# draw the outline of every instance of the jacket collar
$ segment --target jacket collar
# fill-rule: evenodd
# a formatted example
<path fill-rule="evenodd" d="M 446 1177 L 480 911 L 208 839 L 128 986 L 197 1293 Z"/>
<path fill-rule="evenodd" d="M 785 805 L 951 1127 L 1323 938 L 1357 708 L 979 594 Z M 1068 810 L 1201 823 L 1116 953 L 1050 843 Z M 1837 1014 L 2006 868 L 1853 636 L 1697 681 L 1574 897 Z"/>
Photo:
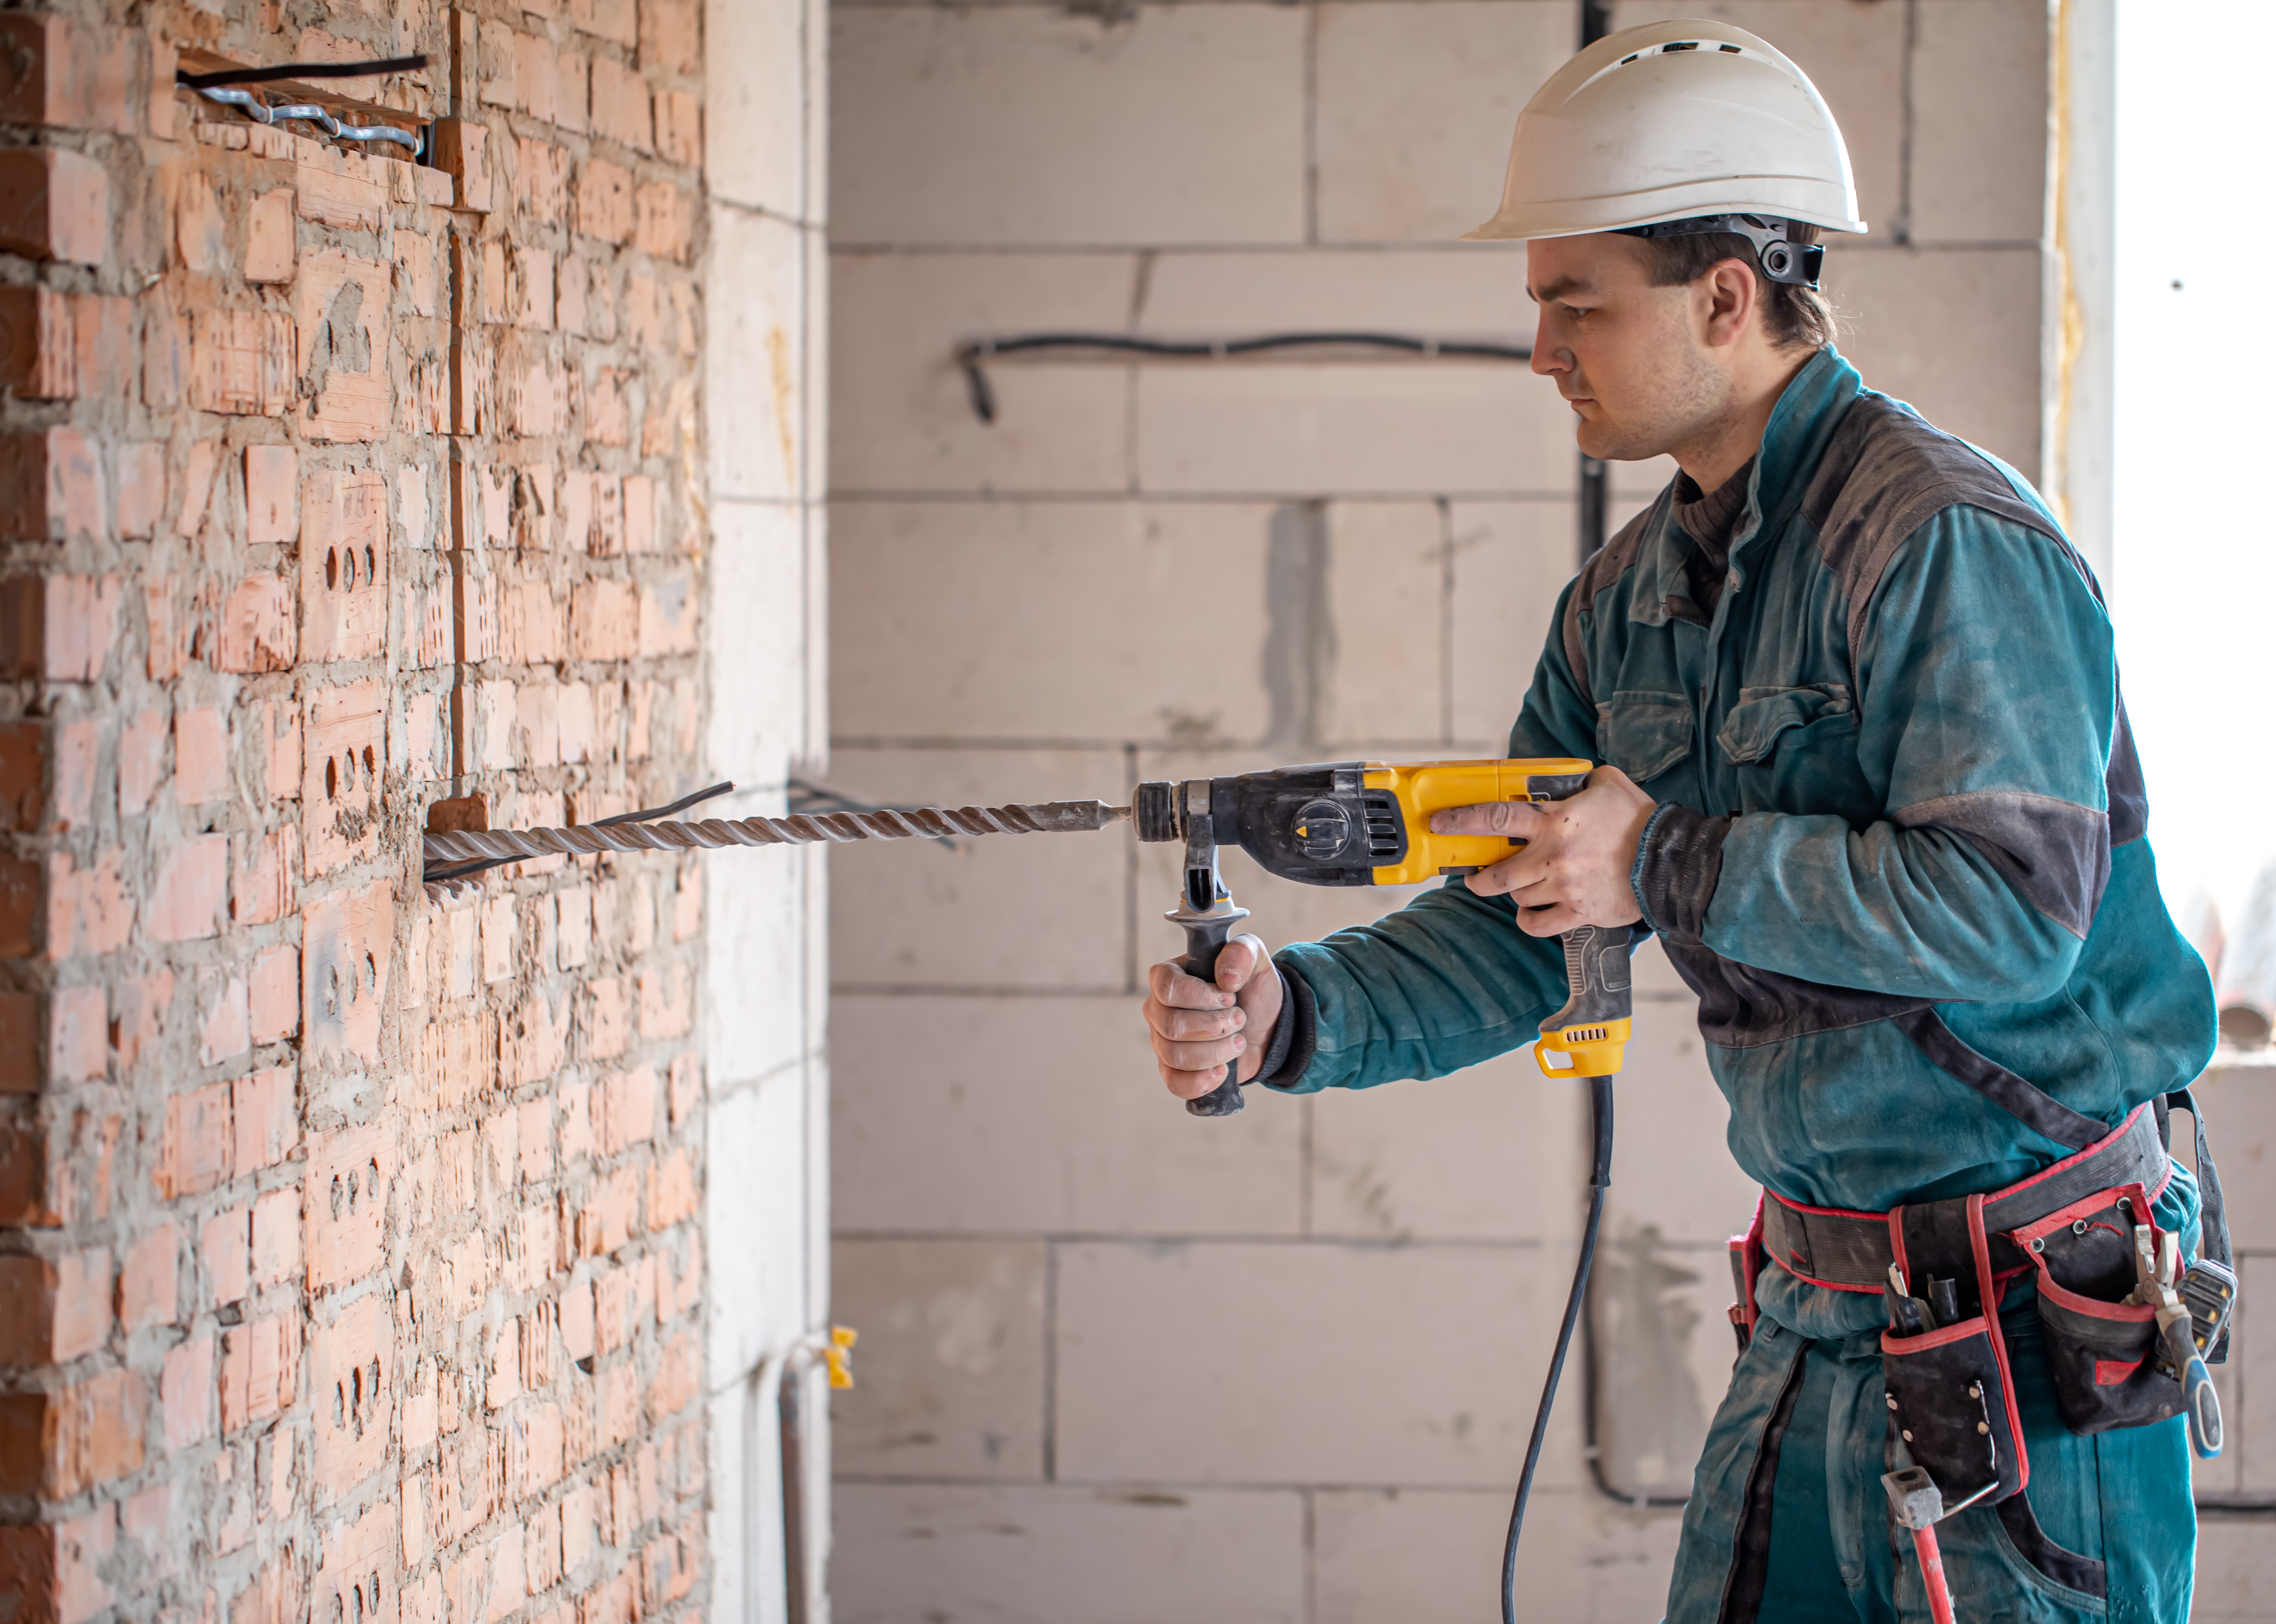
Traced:
<path fill-rule="evenodd" d="M 1766 426 L 1751 478 L 1746 506 L 1732 533 L 1731 557 L 1734 565 L 1756 535 L 1778 531 L 1792 515 L 1836 429 L 1863 387 L 1860 374 L 1830 345 L 1811 358 L 1785 388 Z M 1645 545 L 1639 550 L 1629 618 L 1657 625 L 1669 618 L 1669 598 L 1689 595 L 1684 564 L 1691 547 L 1675 521 L 1672 484 L 1658 502 Z"/>

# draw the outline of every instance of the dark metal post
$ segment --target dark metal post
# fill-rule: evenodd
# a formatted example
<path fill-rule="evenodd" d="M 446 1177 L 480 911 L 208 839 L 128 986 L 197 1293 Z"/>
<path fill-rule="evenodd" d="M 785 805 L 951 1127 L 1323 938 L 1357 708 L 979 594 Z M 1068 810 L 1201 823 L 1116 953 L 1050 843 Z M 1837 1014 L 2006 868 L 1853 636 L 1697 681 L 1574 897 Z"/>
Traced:
<path fill-rule="evenodd" d="M 1583 453 L 1579 458 L 1577 556 L 1582 565 L 1604 546 L 1608 537 L 1609 492 L 1607 464 Z M 1584 49 L 1611 33 L 1610 8 L 1603 0 L 1580 0 L 1580 44 Z"/>

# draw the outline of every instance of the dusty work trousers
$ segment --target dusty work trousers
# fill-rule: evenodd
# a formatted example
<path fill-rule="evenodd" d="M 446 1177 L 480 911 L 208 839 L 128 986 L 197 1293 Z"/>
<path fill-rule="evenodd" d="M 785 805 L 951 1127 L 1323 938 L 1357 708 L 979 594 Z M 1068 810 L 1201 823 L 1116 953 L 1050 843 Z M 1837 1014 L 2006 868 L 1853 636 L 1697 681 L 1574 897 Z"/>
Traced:
<path fill-rule="evenodd" d="M 1888 1468 L 1888 1418 L 1877 1330 L 1812 1341 L 1765 1317 L 1735 1368 L 1732 1385 L 1711 1425 L 1687 1508 L 1667 1610 L 1667 1624 L 1925 1624 L 1931 1614 L 1909 1533 L 1896 1524 L 1880 1476 Z M 1937 1528 L 1956 1616 L 1970 1624 L 2125 1620 L 2127 1624 L 2184 1624 L 2189 1612 L 2196 1526 L 2182 1420 L 2082 1438 L 2062 1425 L 2048 1373 L 2034 1303 L 2002 1315 L 2030 1461 L 2028 1516 L 1984 1505 L 1957 1513 Z"/>

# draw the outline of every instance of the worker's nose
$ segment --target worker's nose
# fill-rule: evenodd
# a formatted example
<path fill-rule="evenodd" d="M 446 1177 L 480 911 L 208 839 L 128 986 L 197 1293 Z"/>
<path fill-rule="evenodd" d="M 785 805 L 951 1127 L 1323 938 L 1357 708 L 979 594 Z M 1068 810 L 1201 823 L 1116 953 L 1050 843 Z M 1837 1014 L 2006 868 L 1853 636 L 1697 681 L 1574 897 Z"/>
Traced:
<path fill-rule="evenodd" d="M 1532 372 L 1542 376 L 1553 376 L 1572 372 L 1575 364 L 1571 352 L 1545 341 L 1545 336 L 1537 332 L 1529 364 Z"/>

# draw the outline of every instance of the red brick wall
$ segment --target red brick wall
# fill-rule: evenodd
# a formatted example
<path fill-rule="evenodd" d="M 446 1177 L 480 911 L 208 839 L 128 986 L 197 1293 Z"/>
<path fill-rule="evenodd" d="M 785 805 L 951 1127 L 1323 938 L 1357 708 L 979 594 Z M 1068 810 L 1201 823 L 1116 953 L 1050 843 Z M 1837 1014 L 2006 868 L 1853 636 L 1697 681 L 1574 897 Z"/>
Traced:
<path fill-rule="evenodd" d="M 692 1045 L 702 914 L 694 867 L 658 859 L 527 864 L 448 904 L 421 892 L 417 834 L 434 800 L 483 795 L 500 824 L 554 824 L 671 799 L 698 780 L 699 656 L 700 10 L 694 0 L 526 0 L 520 6 L 208 0 L 128 7 L 87 1 L 65 15 L 1 18 L 0 345 L 0 1624 L 82 1624 L 101 1615 L 228 1624 L 614 1623 L 702 1606 L 707 1444 L 702 1392 L 702 1071 Z M 328 87 L 437 122 L 440 169 L 251 122 L 171 87 L 178 51 L 251 63 L 431 53 L 427 72 Z"/>

